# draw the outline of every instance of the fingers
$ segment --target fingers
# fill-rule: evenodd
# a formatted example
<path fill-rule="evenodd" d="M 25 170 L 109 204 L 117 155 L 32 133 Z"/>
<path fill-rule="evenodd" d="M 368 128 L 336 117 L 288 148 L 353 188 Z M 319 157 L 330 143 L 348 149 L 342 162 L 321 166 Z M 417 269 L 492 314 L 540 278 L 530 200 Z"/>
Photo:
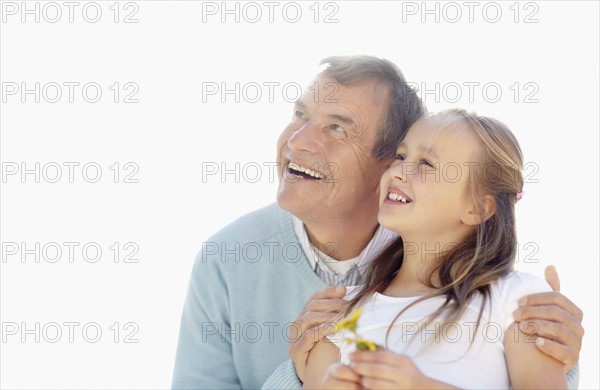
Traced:
<path fill-rule="evenodd" d="M 339 298 L 343 298 L 346 292 L 345 286 L 337 286 L 330 286 L 326 288 L 320 290 L 315 293 L 311 296 L 310 301 L 315 300 L 324 299 Z"/>
<path fill-rule="evenodd" d="M 304 312 L 334 312 L 338 313 L 344 310 L 348 303 L 349 302 L 345 300 L 340 298 L 331 298 L 327 299 L 317 299 L 309 301 L 305 306 Z"/>
<path fill-rule="evenodd" d="M 540 350 L 564 364 L 568 372 L 578 360 L 585 331 L 581 324 L 582 315 L 581 310 L 560 293 L 553 292 L 533 295 L 528 297 L 528 303 L 541 303 L 539 306 L 525 306 L 518 309 L 513 313 L 514 321 L 521 321 L 519 328 L 525 333 L 540 336 L 541 344 L 537 345 Z M 565 309 L 570 303 L 573 307 L 569 307 L 575 314 Z M 542 303 L 554 302 L 555 303 L 547 306 Z M 559 301 L 562 305 L 555 305 Z"/>
<path fill-rule="evenodd" d="M 290 331 L 288 336 L 290 340 L 290 350 L 295 347 L 299 350 L 304 350 L 307 352 L 311 350 L 313 346 L 327 336 L 333 333 L 336 325 L 332 322 L 327 322 L 300 332 L 299 329 L 291 330 L 295 327 L 290 327 Z"/>
<path fill-rule="evenodd" d="M 568 312 L 556 306 L 526 306 L 518 309 L 513 312 L 513 318 L 515 321 L 532 320 L 543 320 L 563 323 L 570 328 L 575 327 L 579 322 L 575 316 Z"/>
<path fill-rule="evenodd" d="M 412 360 L 405 356 L 399 355 L 389 351 L 379 351 L 375 352 L 367 351 L 362 352 L 354 352 L 349 357 L 352 363 L 351 365 L 360 376 L 374 376 L 381 379 L 392 380 L 395 376 L 396 378 L 399 368 L 412 364 Z"/>
<path fill-rule="evenodd" d="M 517 309 L 513 314 L 514 321 L 538 321 L 541 328 L 542 327 L 549 322 L 555 322 L 563 325 L 578 338 L 581 339 L 585 333 L 580 320 L 570 313 L 556 306 L 527 306 Z"/>
<path fill-rule="evenodd" d="M 562 294 L 558 292 L 547 292 L 543 293 L 534 294 L 524 297 L 519 300 L 519 305 L 522 309 L 527 306 L 531 307 L 536 306 L 554 306 L 558 309 L 562 309 L 573 315 L 580 323 L 583 317 L 583 313 L 580 308 L 575 305 L 572 301 Z M 548 319 L 547 317 L 542 319 Z"/>
<path fill-rule="evenodd" d="M 323 389 L 354 389 L 358 390 L 363 388 L 360 384 L 360 377 L 348 366 L 340 364 L 335 364 L 330 367 L 324 380 L 322 386 Z"/>
<path fill-rule="evenodd" d="M 344 300 L 345 290 L 345 286 L 331 286 L 315 293 L 309 300 L 300 314 L 294 322 L 299 326 L 302 333 L 311 328 L 326 322 L 335 320 L 336 315 L 342 312 L 346 307 L 348 302 Z"/>
<path fill-rule="evenodd" d="M 325 337 L 333 332 L 334 324 L 330 322 L 311 328 L 305 331 L 299 331 L 299 333 L 294 335 L 292 329 L 299 330 L 295 327 L 290 327 L 290 342 L 288 350 L 289 355 L 292 360 L 298 377 L 302 380 L 307 366 L 309 354 L 316 344 Z"/>
<path fill-rule="evenodd" d="M 355 372 L 362 377 L 361 382 L 364 387 L 368 389 L 386 389 L 413 388 L 418 387 L 419 380 L 423 377 L 421 373 L 410 358 L 406 356 L 396 354 L 389 351 L 382 351 L 372 352 L 356 352 L 350 355 L 351 365 Z"/>
<path fill-rule="evenodd" d="M 578 354 L 574 353 L 573 349 L 567 347 L 567 346 L 545 338 L 539 338 L 536 346 L 544 353 L 563 363 L 564 367 L 565 373 L 572 369 L 578 361 Z"/>
<path fill-rule="evenodd" d="M 582 336 L 575 335 L 568 327 L 561 323 L 551 321 L 535 320 L 532 321 L 523 321 L 519 324 L 519 328 L 525 333 L 531 335 L 536 335 L 538 340 L 537 347 L 543 352 L 564 364 L 566 373 L 578 362 L 582 341 Z M 580 327 L 582 333 L 584 328 Z"/>
<path fill-rule="evenodd" d="M 544 338 L 552 340 L 565 346 L 570 349 L 575 350 L 577 355 L 581 347 L 581 338 L 576 335 L 566 326 L 564 324 L 550 321 L 535 320 L 533 321 L 523 321 L 519 324 L 519 328 L 526 334 L 540 336 Z"/>
<path fill-rule="evenodd" d="M 330 367 L 329 371 L 332 377 L 338 380 L 348 381 L 352 382 L 356 382 L 360 381 L 360 376 L 350 366 L 346 365 L 339 363 L 341 364 L 335 364 Z"/>
<path fill-rule="evenodd" d="M 352 362 L 351 366 L 356 372 L 358 374 L 363 377 L 362 383 L 365 384 L 364 379 L 370 378 L 374 379 L 375 378 L 384 381 L 393 381 L 393 380 L 397 374 L 397 369 L 396 367 L 380 363 L 360 363 Z"/>
<path fill-rule="evenodd" d="M 549 265 L 551 266 L 546 267 L 544 272 L 545 278 L 548 283 L 555 292 L 559 292 L 560 290 L 560 282 L 558 274 L 556 269 L 553 265 Z"/>
<path fill-rule="evenodd" d="M 305 307 L 289 329 L 289 335 L 290 345 L 288 351 L 296 369 L 297 374 L 301 379 L 306 368 L 308 356 L 310 352 L 318 342 L 328 335 L 332 333 L 340 312 L 345 308 L 348 302 L 342 299 L 345 294 L 345 287 L 341 286 L 331 286 L 315 293 L 308 302 Z"/>
<path fill-rule="evenodd" d="M 354 352 L 349 355 L 349 359 L 354 363 L 388 363 L 392 365 L 395 364 L 402 364 L 406 358 L 406 357 L 394 353 L 386 350 L 374 352 L 368 351 L 358 351 Z"/>
<path fill-rule="evenodd" d="M 322 325 L 330 325 L 331 329 L 335 326 L 335 322 L 338 316 L 338 313 L 318 312 L 306 312 L 301 318 L 300 320 L 295 322 L 295 326 L 290 328 L 290 339 L 293 340 L 298 337 L 299 337 L 305 333 L 310 329 Z M 294 338 L 293 332 L 299 333 Z"/>
<path fill-rule="evenodd" d="M 363 388 L 368 389 L 399 389 L 399 387 L 394 383 L 385 380 L 374 378 L 370 378 L 364 377 L 361 381 Z"/>

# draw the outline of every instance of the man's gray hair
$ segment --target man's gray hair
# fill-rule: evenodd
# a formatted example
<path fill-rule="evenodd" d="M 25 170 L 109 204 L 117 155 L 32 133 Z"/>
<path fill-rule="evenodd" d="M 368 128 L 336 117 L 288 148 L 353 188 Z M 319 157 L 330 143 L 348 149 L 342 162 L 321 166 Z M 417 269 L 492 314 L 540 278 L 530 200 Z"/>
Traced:
<path fill-rule="evenodd" d="M 327 76 L 332 78 L 342 85 L 347 85 L 367 79 L 374 79 L 387 86 L 389 93 L 389 101 L 388 108 L 379 126 L 376 142 L 370 154 L 376 158 L 383 159 L 395 156 L 397 147 L 412 124 L 427 112 L 421 100 L 416 93 L 407 83 L 399 68 L 389 60 L 372 56 L 358 55 L 356 56 L 334 56 L 323 59 L 319 64 L 328 66 L 322 73 Z"/>

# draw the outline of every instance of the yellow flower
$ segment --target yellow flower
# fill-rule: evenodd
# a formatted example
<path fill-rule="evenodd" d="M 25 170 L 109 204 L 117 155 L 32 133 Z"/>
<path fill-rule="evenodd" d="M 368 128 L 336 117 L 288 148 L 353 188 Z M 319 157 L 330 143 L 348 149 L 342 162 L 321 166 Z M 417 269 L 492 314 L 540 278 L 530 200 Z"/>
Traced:
<path fill-rule="evenodd" d="M 362 339 L 364 340 L 357 341 L 356 346 L 357 349 L 361 351 L 368 351 L 366 350 L 372 351 L 376 351 L 380 349 L 384 349 L 382 347 L 370 341 L 366 340 Z"/>
<path fill-rule="evenodd" d="M 361 306 L 360 308 L 353 310 L 349 317 L 343 318 L 335 327 L 333 331 L 337 333 L 341 330 L 346 329 L 355 332 L 356 330 L 358 320 L 362 313 L 363 309 Z"/>
<path fill-rule="evenodd" d="M 356 333 L 357 325 L 359 319 L 362 314 L 363 309 L 362 307 L 356 309 L 347 317 L 343 319 L 335 326 L 334 331 L 336 333 L 342 330 L 347 330 L 353 333 L 355 336 L 354 338 L 350 337 L 346 337 L 345 341 L 352 344 L 356 344 L 356 349 L 363 351 L 375 351 L 384 349 L 384 348 L 370 341 L 366 340 L 361 337 Z"/>

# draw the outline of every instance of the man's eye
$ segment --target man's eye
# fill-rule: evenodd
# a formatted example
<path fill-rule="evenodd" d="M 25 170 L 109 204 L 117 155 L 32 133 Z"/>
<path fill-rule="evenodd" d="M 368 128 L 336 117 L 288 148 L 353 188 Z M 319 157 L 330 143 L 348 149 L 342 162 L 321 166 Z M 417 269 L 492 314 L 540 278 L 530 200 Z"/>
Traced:
<path fill-rule="evenodd" d="M 401 161 L 404 161 L 406 157 L 405 156 L 404 154 L 397 154 L 396 156 L 396 160 L 397 159 Z"/>
<path fill-rule="evenodd" d="M 305 116 L 304 112 L 297 110 L 294 113 L 294 117 L 304 119 L 305 117 Z"/>
<path fill-rule="evenodd" d="M 330 129 L 335 131 L 338 132 L 343 132 L 346 130 L 343 127 L 337 124 L 333 124 L 329 126 Z"/>

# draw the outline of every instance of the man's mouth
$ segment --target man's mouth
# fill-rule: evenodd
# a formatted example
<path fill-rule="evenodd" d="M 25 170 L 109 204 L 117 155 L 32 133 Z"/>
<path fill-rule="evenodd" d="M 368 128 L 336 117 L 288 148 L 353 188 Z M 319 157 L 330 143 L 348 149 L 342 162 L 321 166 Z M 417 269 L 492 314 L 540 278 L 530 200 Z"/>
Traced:
<path fill-rule="evenodd" d="M 388 199 L 395 202 L 408 203 L 412 202 L 412 199 L 411 199 L 407 196 L 406 195 L 393 192 L 388 192 L 387 199 Z"/>
<path fill-rule="evenodd" d="M 290 174 L 304 178 L 308 179 L 317 180 L 321 180 L 325 178 L 325 176 L 317 171 L 311 169 L 303 166 L 295 162 L 289 161 L 287 168 L 288 174 Z"/>

